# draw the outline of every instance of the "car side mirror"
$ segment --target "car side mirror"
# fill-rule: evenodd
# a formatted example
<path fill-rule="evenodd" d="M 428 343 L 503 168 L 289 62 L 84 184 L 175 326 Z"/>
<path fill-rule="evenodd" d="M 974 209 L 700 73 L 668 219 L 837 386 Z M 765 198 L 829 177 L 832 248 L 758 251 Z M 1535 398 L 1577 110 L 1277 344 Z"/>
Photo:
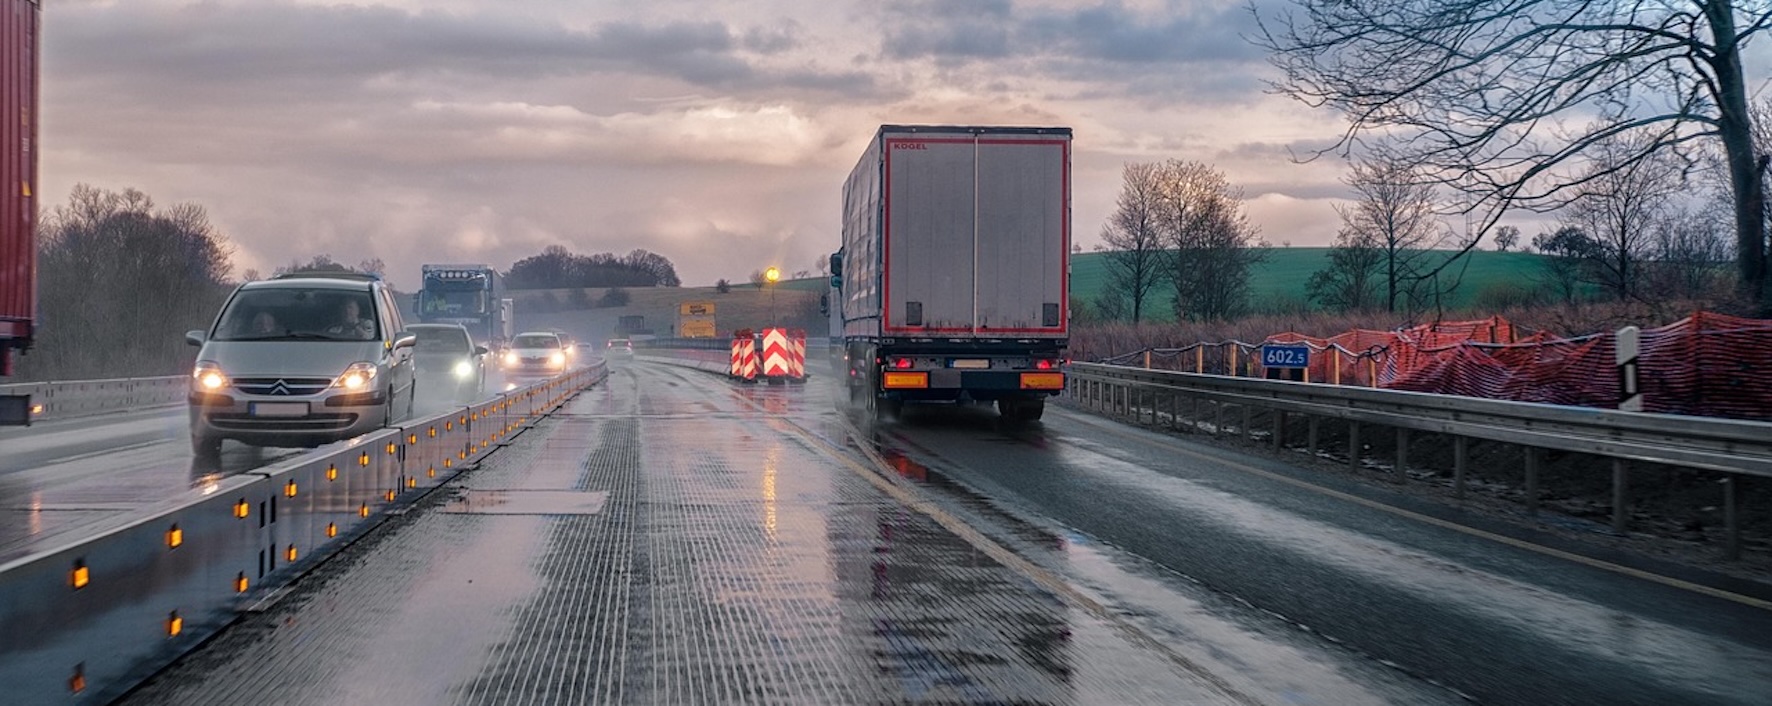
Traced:
<path fill-rule="evenodd" d="M 192 330 L 185 333 L 185 340 L 188 345 L 197 346 L 202 346 L 206 340 L 206 335 L 204 331 L 200 330 Z"/>
<path fill-rule="evenodd" d="M 482 356 L 486 355 L 490 352 L 487 347 L 481 345 L 477 345 L 473 348 L 475 356 Z"/>
<path fill-rule="evenodd" d="M 402 331 L 396 334 L 393 346 L 394 349 L 410 348 L 416 345 L 417 336 L 406 331 Z"/>

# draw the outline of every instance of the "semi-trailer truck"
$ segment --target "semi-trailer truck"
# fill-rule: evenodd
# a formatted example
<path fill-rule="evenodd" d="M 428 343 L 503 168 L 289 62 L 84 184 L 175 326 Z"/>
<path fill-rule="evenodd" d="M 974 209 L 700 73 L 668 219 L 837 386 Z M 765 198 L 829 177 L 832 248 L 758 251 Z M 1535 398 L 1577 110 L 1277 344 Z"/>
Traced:
<path fill-rule="evenodd" d="M 831 257 L 833 283 L 839 292 L 851 398 L 876 416 L 896 416 L 907 402 L 994 402 L 1004 417 L 1022 422 L 1040 419 L 1046 399 L 1065 389 L 1064 357 L 1068 344 L 1068 293 L 1070 238 L 1070 128 L 1057 127 L 915 126 L 888 125 L 880 127 L 843 185 L 843 248 Z"/>
<path fill-rule="evenodd" d="M 36 313 L 36 240 L 37 146 L 40 15 L 40 0 L 0 0 L 0 51 L 7 55 L 0 57 L 0 376 L 11 376 L 14 353 L 28 349 L 33 339 Z M 25 395 L 0 395 L 0 424 L 28 424 L 30 417 L 30 398 Z"/>
<path fill-rule="evenodd" d="M 502 347 L 510 339 L 510 335 L 501 278 L 495 269 L 485 264 L 423 264 L 421 268 L 422 283 L 417 302 L 419 320 L 424 323 L 456 323 L 466 327 L 477 343 L 492 348 Z"/>

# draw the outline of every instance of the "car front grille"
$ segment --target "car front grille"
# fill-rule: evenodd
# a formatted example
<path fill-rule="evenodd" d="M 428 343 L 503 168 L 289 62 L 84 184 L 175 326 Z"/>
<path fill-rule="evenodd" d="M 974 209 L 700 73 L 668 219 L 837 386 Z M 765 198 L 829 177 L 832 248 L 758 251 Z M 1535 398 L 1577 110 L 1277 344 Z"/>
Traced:
<path fill-rule="evenodd" d="M 358 415 L 345 413 L 338 414 L 316 414 L 300 418 L 282 418 L 254 417 L 246 415 L 213 415 L 209 417 L 210 424 L 218 429 L 232 431 L 281 431 L 296 432 L 333 431 L 346 429 L 356 422 Z"/>
<path fill-rule="evenodd" d="M 244 394 L 267 396 L 309 396 L 318 394 L 329 388 L 333 382 L 330 378 L 237 378 L 233 382 L 235 388 Z"/>

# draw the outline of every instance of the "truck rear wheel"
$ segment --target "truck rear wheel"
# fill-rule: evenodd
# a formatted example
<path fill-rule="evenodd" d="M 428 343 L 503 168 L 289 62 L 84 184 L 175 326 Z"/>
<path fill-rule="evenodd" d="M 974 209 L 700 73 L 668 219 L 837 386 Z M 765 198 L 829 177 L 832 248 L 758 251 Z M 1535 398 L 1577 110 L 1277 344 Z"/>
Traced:
<path fill-rule="evenodd" d="M 998 400 L 998 406 L 1001 416 L 1006 420 L 1022 422 L 1037 421 L 1043 416 L 1044 406 L 1044 399 L 1040 398 L 1030 399 L 1020 399 L 1007 398 Z"/>

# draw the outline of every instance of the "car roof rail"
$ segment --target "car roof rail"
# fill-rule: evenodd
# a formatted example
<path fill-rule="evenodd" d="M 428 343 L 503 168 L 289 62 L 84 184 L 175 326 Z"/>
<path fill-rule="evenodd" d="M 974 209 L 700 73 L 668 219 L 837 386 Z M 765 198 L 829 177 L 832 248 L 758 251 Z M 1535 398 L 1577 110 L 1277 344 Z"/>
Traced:
<path fill-rule="evenodd" d="M 273 276 L 272 280 L 297 279 L 309 279 L 320 278 L 344 280 L 380 282 L 384 279 L 379 274 L 351 271 L 327 270 L 304 270 L 284 273 Z"/>

